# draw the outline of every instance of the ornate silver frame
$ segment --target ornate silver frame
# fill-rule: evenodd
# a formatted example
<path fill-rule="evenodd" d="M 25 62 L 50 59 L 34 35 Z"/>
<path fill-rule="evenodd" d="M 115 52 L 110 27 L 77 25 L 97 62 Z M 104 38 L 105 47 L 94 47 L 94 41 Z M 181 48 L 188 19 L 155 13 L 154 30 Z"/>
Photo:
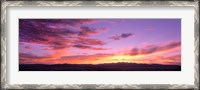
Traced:
<path fill-rule="evenodd" d="M 2 1 L 1 4 L 1 88 L 2 90 L 9 89 L 62 89 L 111 89 L 192 89 L 199 90 L 199 0 L 195 0 L 197 1 L 116 1 L 67 1 L 59 1 L 61 2 L 53 1 Z M 141 84 L 123 84 L 119 85 L 111 84 L 69 84 L 57 85 L 53 84 L 49 85 L 45 84 L 33 84 L 27 85 L 23 84 L 11 85 L 7 84 L 6 79 L 6 74 L 7 76 L 6 69 L 6 32 L 5 34 L 6 28 L 6 9 L 7 7 L 11 7 L 13 6 L 95 6 L 93 7 L 100 6 L 181 6 L 194 6 L 195 8 L 195 23 L 194 21 L 195 29 L 195 56 L 195 67 L 194 65 L 195 73 L 195 77 L 194 75 L 195 80 L 194 85 L 176 84 L 156 84 L 158 85 L 152 84 L 145 84 L 147 85 Z"/>

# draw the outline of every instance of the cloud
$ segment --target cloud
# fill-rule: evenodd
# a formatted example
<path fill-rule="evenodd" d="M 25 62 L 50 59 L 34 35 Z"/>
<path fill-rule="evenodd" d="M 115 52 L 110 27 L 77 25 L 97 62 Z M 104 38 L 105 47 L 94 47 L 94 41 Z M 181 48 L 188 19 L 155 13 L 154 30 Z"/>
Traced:
<path fill-rule="evenodd" d="M 129 54 L 132 55 L 138 55 L 139 53 L 139 49 L 137 48 L 133 48 L 130 52 Z"/>
<path fill-rule="evenodd" d="M 158 56 L 150 59 L 149 60 L 153 62 L 154 60 L 155 62 L 153 63 L 160 63 L 165 64 L 169 64 L 173 65 L 171 64 L 177 65 L 181 65 L 181 55 L 180 54 L 176 54 L 176 55 L 167 56 L 167 57 L 162 56 Z"/>
<path fill-rule="evenodd" d="M 45 63 L 43 64 L 52 63 L 61 63 L 63 62 L 58 62 L 55 60 L 63 56 L 65 56 L 71 54 L 70 48 L 88 49 L 91 50 L 107 50 L 107 48 L 100 47 L 106 44 L 103 40 L 92 38 L 91 35 L 96 35 L 106 31 L 108 29 L 104 27 L 95 28 L 86 26 L 85 25 L 91 24 L 97 22 L 95 20 L 85 19 L 19 19 L 19 31 L 20 55 L 19 54 L 20 63 Z M 27 49 L 31 49 L 32 48 L 22 43 L 26 43 L 32 45 L 33 45 L 31 52 L 32 53 L 28 53 Z M 40 56 L 40 54 L 43 55 L 47 55 L 45 56 Z M 37 53 L 37 51 L 42 51 Z"/>
<path fill-rule="evenodd" d="M 81 30 L 78 35 L 81 36 L 87 36 L 95 34 L 99 34 L 98 33 L 95 28 L 91 28 L 83 26 L 84 27 L 80 27 L 80 31 Z"/>
<path fill-rule="evenodd" d="M 150 54 L 154 52 L 158 51 L 158 49 L 159 47 L 155 45 L 150 45 L 148 46 L 143 49 L 141 49 L 140 53 L 143 54 Z"/>
<path fill-rule="evenodd" d="M 79 44 L 92 45 L 105 45 L 106 43 L 98 39 L 84 38 L 79 38 L 73 42 L 75 42 L 75 43 Z"/>
<path fill-rule="evenodd" d="M 51 46 L 56 45 L 58 45 L 54 43 L 59 43 L 59 45 L 66 45 L 64 44 L 66 43 L 57 41 L 58 39 L 62 40 L 66 40 L 65 39 L 63 36 L 66 34 L 66 35 L 70 35 L 73 33 L 69 31 L 71 30 L 65 29 L 52 29 L 47 27 L 46 25 L 48 25 L 47 22 L 48 21 L 50 20 L 43 20 L 45 21 L 39 20 L 26 20 L 20 19 L 19 31 L 20 41 L 21 42 L 35 43 L 40 44 L 45 44 Z M 55 22 L 57 22 L 53 20 L 52 22 L 49 23 Z M 67 34 L 65 33 L 63 32 L 68 32 Z M 42 24 L 43 26 L 39 25 Z M 43 22 L 38 22 L 41 21 Z"/>
<path fill-rule="evenodd" d="M 72 46 L 83 49 L 88 49 L 89 47 L 89 49 L 93 47 L 89 46 L 88 46 L 80 44 L 76 44 Z"/>
<path fill-rule="evenodd" d="M 127 38 L 136 34 L 131 33 L 121 33 L 123 34 L 113 36 L 108 38 L 114 40 L 119 40 L 123 38 Z"/>
<path fill-rule="evenodd" d="M 94 48 L 93 46 L 93 50 L 109 50 L 111 48 Z"/>
<path fill-rule="evenodd" d="M 175 55 L 173 55 L 166 58 L 173 60 L 181 60 L 181 55 L 179 54 Z"/>
<path fill-rule="evenodd" d="M 159 48 L 161 50 L 166 50 L 177 47 L 181 45 L 181 41 L 176 41 L 178 42 L 171 42 L 166 45 Z"/>
<path fill-rule="evenodd" d="M 107 29 L 103 27 L 99 28 L 94 28 L 85 26 L 83 25 L 92 23 L 96 22 L 94 20 L 86 19 L 19 19 L 19 41 L 22 42 L 33 43 L 40 44 L 44 44 L 47 48 L 56 50 L 69 48 L 73 47 L 74 44 L 80 44 L 85 46 L 92 45 L 103 45 L 105 44 L 102 40 L 96 39 L 90 37 L 91 35 L 95 35 L 100 33 L 106 30 Z M 97 50 L 100 50 L 100 48 L 97 48 Z"/>
<path fill-rule="evenodd" d="M 122 38 L 126 38 L 133 35 L 132 33 L 123 33 L 123 35 L 122 33 L 120 37 Z"/>
<path fill-rule="evenodd" d="M 181 65 L 181 55 L 179 54 L 174 54 L 176 55 L 166 56 L 161 56 L 147 57 L 140 58 L 136 59 L 132 59 L 133 62 L 143 63 L 152 64 L 158 64 L 173 65 Z"/>
<path fill-rule="evenodd" d="M 140 49 L 135 47 L 136 48 L 130 49 L 132 50 L 128 51 L 128 55 L 134 55 L 132 56 L 137 55 L 146 55 L 155 53 L 160 52 L 167 52 L 168 50 L 172 50 L 173 49 L 181 46 L 181 42 L 179 41 L 175 41 L 177 42 L 171 42 L 167 44 L 163 45 L 149 45 L 145 47 L 141 48 Z"/>
<path fill-rule="evenodd" d="M 48 58 L 45 56 L 37 56 L 30 53 L 19 53 L 19 58 L 22 59 L 29 59 L 27 60 L 39 59 Z"/>
<path fill-rule="evenodd" d="M 23 48 L 31 50 L 33 48 L 29 45 L 28 45 Z"/>
<path fill-rule="evenodd" d="M 181 46 L 181 42 L 179 41 L 175 41 L 177 42 L 171 42 L 167 44 L 162 46 L 160 45 L 152 45 L 146 46 L 143 50 L 142 48 L 140 53 L 143 54 L 149 54 L 162 51 L 167 51 L 173 49 L 177 47 L 180 47 Z"/>
<path fill-rule="evenodd" d="M 96 29 L 99 31 L 105 32 L 109 31 L 109 29 L 104 27 L 100 28 Z"/>
<path fill-rule="evenodd" d="M 86 45 L 82 44 L 76 44 L 72 46 L 80 49 L 84 49 L 97 50 L 109 50 L 106 48 L 98 48 Z"/>

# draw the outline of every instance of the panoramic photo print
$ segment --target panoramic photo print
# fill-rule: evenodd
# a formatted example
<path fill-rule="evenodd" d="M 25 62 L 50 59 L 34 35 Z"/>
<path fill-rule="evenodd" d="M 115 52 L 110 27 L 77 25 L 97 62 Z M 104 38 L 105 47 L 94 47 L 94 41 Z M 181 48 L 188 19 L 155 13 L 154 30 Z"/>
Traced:
<path fill-rule="evenodd" d="M 181 71 L 181 19 L 19 19 L 19 71 Z"/>

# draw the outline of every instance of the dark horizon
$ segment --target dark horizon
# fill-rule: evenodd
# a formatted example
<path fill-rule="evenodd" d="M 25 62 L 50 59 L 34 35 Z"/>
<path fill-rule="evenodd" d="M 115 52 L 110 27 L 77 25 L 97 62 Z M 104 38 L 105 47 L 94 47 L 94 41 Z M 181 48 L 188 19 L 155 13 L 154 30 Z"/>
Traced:
<path fill-rule="evenodd" d="M 49 65 L 45 64 L 20 64 L 19 67 L 19 71 L 181 71 L 181 66 L 179 65 L 170 65 L 154 64 L 143 64 L 131 63 L 127 63 L 121 62 L 123 63 L 114 63 L 98 64 L 53 64 Z"/>

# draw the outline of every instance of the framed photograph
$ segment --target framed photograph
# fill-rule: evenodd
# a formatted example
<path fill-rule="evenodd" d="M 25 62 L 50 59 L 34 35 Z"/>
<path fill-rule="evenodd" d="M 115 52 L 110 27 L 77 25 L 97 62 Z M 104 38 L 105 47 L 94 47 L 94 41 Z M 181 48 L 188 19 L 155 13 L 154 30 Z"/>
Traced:
<path fill-rule="evenodd" d="M 199 1 L 2 1 L 1 4 L 1 89 L 192 89 L 199 90 Z"/>

